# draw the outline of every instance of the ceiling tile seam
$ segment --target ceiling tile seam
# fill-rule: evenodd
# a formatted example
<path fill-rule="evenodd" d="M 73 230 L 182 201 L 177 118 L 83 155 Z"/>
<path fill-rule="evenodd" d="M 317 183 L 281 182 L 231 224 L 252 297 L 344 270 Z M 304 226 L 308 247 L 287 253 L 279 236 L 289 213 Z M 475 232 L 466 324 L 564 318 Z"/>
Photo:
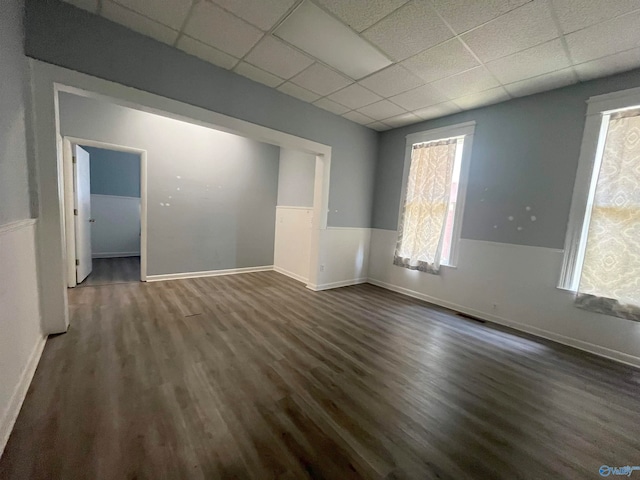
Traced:
<path fill-rule="evenodd" d="M 254 28 L 258 29 L 261 33 L 266 33 L 272 30 L 264 30 L 258 26 L 254 24 L 230 10 L 219 4 L 213 0 L 193 0 L 193 3 L 196 4 L 203 3 L 212 5 L 215 7 L 220 9 L 239 20 L 249 25 Z M 303 0 L 298 0 L 301 1 Z"/>
<path fill-rule="evenodd" d="M 454 35 L 454 38 L 458 40 L 463 46 L 474 58 L 484 69 L 500 86 L 504 86 L 500 80 L 488 69 L 486 65 L 479 57 L 461 37 L 446 20 L 435 7 L 433 0 L 428 1 L 440 19 Z M 513 98 L 507 90 L 507 95 L 510 99 Z M 511 10 L 512 11 L 522 7 L 517 7 Z M 460 72 L 454 75 L 460 74 L 465 72 Z M 523 6 L 527 4 L 531 2 L 526 2 Z M 453 39 L 448 39 L 447 41 L 451 41 Z M 446 94 L 445 97 L 450 98 Z M 496 20 L 495 19 L 489 20 L 491 21 Z M 504 15 L 510 12 L 506 12 Z M 495 18 L 501 17 L 501 15 Z"/>
<path fill-rule="evenodd" d="M 568 46 L 565 35 L 563 31 L 556 11 L 551 0 L 546 0 L 546 4 L 550 12 L 553 21 L 558 32 L 560 36 L 560 40 L 564 51 L 568 59 L 571 66 L 571 71 L 575 81 L 580 83 L 580 79 L 574 67 L 575 63 L 572 55 Z"/>
<path fill-rule="evenodd" d="M 605 59 L 606 58 L 620 54 L 629 52 L 635 50 L 640 50 L 640 46 L 636 46 L 628 49 L 622 50 L 618 52 L 611 54 L 609 54 L 582 62 L 577 63 L 573 65 L 575 67 L 585 65 L 585 64 Z M 632 69 L 636 69 L 640 67 L 635 66 L 637 67 L 632 67 Z"/>
<path fill-rule="evenodd" d="M 612 22 L 623 17 L 628 16 L 640 12 L 640 8 L 635 8 L 635 9 L 625 12 L 603 20 L 572 31 L 562 35 L 571 35 L 575 33 L 580 32 L 599 25 L 606 23 Z"/>
<path fill-rule="evenodd" d="M 179 31 L 174 28 L 169 26 L 150 17 L 144 14 L 138 12 L 118 2 L 119 1 L 112 0 L 116 5 L 138 16 L 145 18 L 151 22 L 161 26 L 170 30 L 174 32 L 179 33 Z M 148 36 L 132 28 L 117 22 L 113 22 L 123 27 L 141 34 L 148 37 Z M 107 17 L 104 17 L 101 12 L 99 15 L 110 21 Z"/>
<path fill-rule="evenodd" d="M 230 71 L 236 74 L 253 81 L 257 81 L 244 76 L 236 71 L 236 68 L 240 66 L 241 63 L 245 63 L 258 70 L 267 74 L 275 77 L 283 81 L 273 87 L 268 87 L 271 88 L 276 89 L 278 88 L 288 81 L 288 80 L 282 78 L 278 75 L 271 73 L 244 60 L 240 60 Z M 269 86 L 264 84 L 262 85 Z"/>
<path fill-rule="evenodd" d="M 177 48 L 178 43 L 182 37 L 186 35 L 184 31 L 188 22 L 191 18 L 196 4 L 196 1 L 192 0 L 191 5 L 188 12 L 183 21 L 181 27 L 178 32 L 178 35 L 174 43 L 173 42 L 173 47 Z"/>
<path fill-rule="evenodd" d="M 321 98 L 326 98 L 327 96 L 332 94 L 355 83 L 353 79 L 344 73 L 325 65 L 320 61 L 311 56 L 316 61 L 298 73 L 293 76 L 289 81 L 300 87 L 310 90 L 308 88 L 301 85 L 292 80 L 311 68 L 317 64 L 329 69 L 352 82 L 344 87 L 341 87 L 325 95 L 314 92 L 316 95 L 320 95 Z"/>
<path fill-rule="evenodd" d="M 392 15 L 399 10 L 403 8 L 409 4 L 413 0 L 406 0 L 406 1 L 390 12 L 371 25 L 359 32 L 356 31 L 357 34 L 361 36 L 368 30 L 372 28 L 380 23 Z"/>

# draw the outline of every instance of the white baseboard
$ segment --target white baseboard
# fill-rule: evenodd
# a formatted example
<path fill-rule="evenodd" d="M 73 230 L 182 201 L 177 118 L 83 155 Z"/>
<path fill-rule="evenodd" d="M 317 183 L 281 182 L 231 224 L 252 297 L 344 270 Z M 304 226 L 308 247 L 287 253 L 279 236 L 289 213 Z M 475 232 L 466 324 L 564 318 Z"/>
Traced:
<path fill-rule="evenodd" d="M 30 385 L 34 375 L 46 342 L 47 336 L 39 338 L 31 353 L 27 364 L 24 369 L 19 382 L 16 386 L 8 406 L 0 420 L 0 457 L 1 457 L 14 426 Z"/>
<path fill-rule="evenodd" d="M 303 276 L 296 274 L 287 270 L 277 266 L 273 266 L 273 270 L 284 275 L 306 284 L 308 281 L 308 279 L 303 277 Z"/>
<path fill-rule="evenodd" d="M 502 325 L 565 345 L 622 363 L 636 367 L 640 367 L 640 358 L 604 347 L 572 338 L 559 334 L 517 322 L 498 316 L 439 299 L 413 290 L 408 289 L 374 279 L 369 278 L 368 283 L 411 297 L 422 300 L 459 312 L 464 313 L 483 320 Z"/>
<path fill-rule="evenodd" d="M 92 258 L 109 258 L 128 257 L 132 257 L 141 256 L 140 252 L 104 252 L 102 253 L 94 253 L 92 254 Z"/>
<path fill-rule="evenodd" d="M 250 273 L 267 271 L 271 271 L 275 268 L 271 265 L 267 266 L 248 267 L 232 269 L 216 270 L 208 271 L 190 272 L 171 274 L 147 275 L 146 282 L 152 282 L 170 280 L 193 278 L 208 277 L 239 274 L 244 273 Z"/>
<path fill-rule="evenodd" d="M 365 283 L 369 282 L 367 278 L 359 278 L 357 279 L 353 279 L 317 285 L 311 284 L 307 285 L 307 289 L 308 288 L 313 291 L 319 291 L 337 288 L 356 285 Z"/>

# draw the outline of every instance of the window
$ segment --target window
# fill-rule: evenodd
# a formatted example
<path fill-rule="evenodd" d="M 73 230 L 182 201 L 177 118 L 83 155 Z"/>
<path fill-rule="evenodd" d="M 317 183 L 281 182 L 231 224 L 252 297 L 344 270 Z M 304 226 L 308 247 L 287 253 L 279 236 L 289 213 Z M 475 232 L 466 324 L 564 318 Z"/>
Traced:
<path fill-rule="evenodd" d="M 590 99 L 583 143 L 575 186 L 560 287 L 577 292 L 576 306 L 597 312 L 640 321 L 640 88 L 629 91 Z"/>
<path fill-rule="evenodd" d="M 398 240 L 393 264 L 407 268 L 432 273 L 439 273 L 441 265 L 454 266 L 457 258 L 457 245 L 460 234 L 461 222 L 471 145 L 475 123 L 471 122 L 463 124 L 424 132 L 407 136 L 407 144 L 405 160 L 405 183 L 399 217 Z"/>

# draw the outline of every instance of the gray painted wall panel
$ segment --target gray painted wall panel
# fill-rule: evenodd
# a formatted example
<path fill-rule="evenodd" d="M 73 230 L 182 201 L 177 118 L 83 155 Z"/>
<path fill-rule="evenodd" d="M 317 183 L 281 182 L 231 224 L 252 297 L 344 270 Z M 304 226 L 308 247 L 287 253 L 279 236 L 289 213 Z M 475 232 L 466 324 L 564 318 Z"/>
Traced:
<path fill-rule="evenodd" d="M 91 192 L 93 194 L 134 197 L 140 197 L 140 156 L 137 154 L 92 147 L 82 146 L 90 154 Z"/>
<path fill-rule="evenodd" d="M 31 57 L 204 108 L 328 145 L 333 147 L 331 172 L 328 225 L 335 226 L 370 227 L 378 133 L 328 112 L 186 54 L 178 50 L 143 36 L 102 18 L 55 0 L 27 0 L 26 33 L 26 53 Z"/>
<path fill-rule="evenodd" d="M 0 216 L 0 225 L 31 217 L 28 178 L 28 168 L 25 125 L 25 112 L 26 60 L 24 56 L 23 33 L 23 1 L 17 0 L 2 1 L 0 19 Z"/>
<path fill-rule="evenodd" d="M 375 184 L 375 194 L 372 224 L 374 228 L 396 229 L 401 191 L 406 134 L 412 133 L 474 120 L 476 127 L 470 169 L 470 176 L 461 237 L 469 239 L 554 248 L 563 248 L 585 119 L 587 99 L 591 96 L 640 86 L 640 69 L 627 73 L 555 90 L 386 132 L 381 135 Z M 508 221 L 508 216 L 514 216 L 514 221 Z"/>
<path fill-rule="evenodd" d="M 314 155 L 289 149 L 280 148 L 280 158 L 278 188 L 278 206 L 287 206 L 313 207 L 314 193 L 315 167 L 316 160 Z"/>
<path fill-rule="evenodd" d="M 260 266 L 273 264 L 279 153 L 279 148 L 203 127 L 107 103 L 68 94 L 60 94 L 61 134 L 147 150 L 148 216 L 148 275 Z"/>

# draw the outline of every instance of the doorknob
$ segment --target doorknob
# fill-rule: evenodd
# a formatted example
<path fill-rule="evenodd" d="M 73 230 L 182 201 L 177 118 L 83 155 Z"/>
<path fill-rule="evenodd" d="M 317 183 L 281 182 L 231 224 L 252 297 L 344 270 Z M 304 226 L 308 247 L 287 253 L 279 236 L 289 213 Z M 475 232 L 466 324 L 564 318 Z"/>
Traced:
<path fill-rule="evenodd" d="M 95 219 L 89 219 L 90 224 L 91 223 L 95 223 Z"/>

